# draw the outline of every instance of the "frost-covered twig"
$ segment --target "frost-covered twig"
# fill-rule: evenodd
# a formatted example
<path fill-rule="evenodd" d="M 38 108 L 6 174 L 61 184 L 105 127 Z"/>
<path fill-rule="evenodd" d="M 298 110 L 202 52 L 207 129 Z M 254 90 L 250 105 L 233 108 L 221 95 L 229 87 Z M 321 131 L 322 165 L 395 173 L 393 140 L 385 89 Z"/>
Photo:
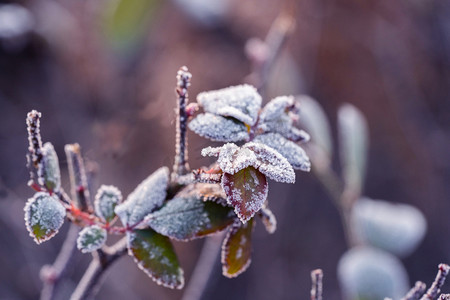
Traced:
<path fill-rule="evenodd" d="M 415 285 L 401 300 L 418 300 L 424 293 L 426 288 L 426 284 L 420 281 L 416 281 Z"/>
<path fill-rule="evenodd" d="M 65 146 L 65 151 L 67 159 L 69 173 L 73 200 L 75 200 L 77 205 L 80 210 L 85 211 L 91 211 L 90 202 L 90 198 L 85 168 L 83 159 L 81 155 L 81 150 L 79 144 L 69 144 Z"/>
<path fill-rule="evenodd" d="M 439 296 L 439 300 L 450 300 L 450 294 L 442 294 Z"/>
<path fill-rule="evenodd" d="M 311 272 L 312 287 L 311 290 L 311 300 L 322 300 L 323 279 L 323 271 L 320 269 L 316 269 Z"/>
<path fill-rule="evenodd" d="M 175 160 L 173 170 L 173 176 L 180 176 L 186 174 L 189 168 L 187 161 L 188 157 L 187 143 L 186 134 L 188 115 L 186 109 L 187 104 L 188 100 L 188 88 L 190 85 L 190 81 L 192 76 L 187 67 L 183 65 L 179 70 L 177 74 L 177 83 L 176 92 L 178 97 L 177 106 L 177 113 L 176 136 L 176 149 Z"/>
<path fill-rule="evenodd" d="M 36 175 L 39 163 L 41 162 L 43 156 L 42 153 L 42 143 L 40 131 L 40 123 L 41 113 L 35 110 L 31 110 L 27 115 L 26 121 L 27 127 L 29 145 L 28 149 L 27 158 L 27 166 L 29 170 L 30 174 L 30 185 L 35 184 L 37 181 Z"/>
<path fill-rule="evenodd" d="M 127 253 L 126 238 L 123 238 L 112 247 L 103 249 L 93 253 L 93 258 L 88 268 L 79 283 L 72 295 L 70 299 L 75 300 L 89 299 L 95 295 L 101 284 L 101 281 L 105 274 L 105 272 L 116 260 L 122 256 Z"/>
<path fill-rule="evenodd" d="M 420 300 L 432 300 L 437 298 L 440 292 L 440 290 L 445 281 L 446 278 L 450 270 L 450 266 L 446 264 L 439 264 L 438 268 L 439 268 L 437 275 L 432 285 L 422 297 Z"/>

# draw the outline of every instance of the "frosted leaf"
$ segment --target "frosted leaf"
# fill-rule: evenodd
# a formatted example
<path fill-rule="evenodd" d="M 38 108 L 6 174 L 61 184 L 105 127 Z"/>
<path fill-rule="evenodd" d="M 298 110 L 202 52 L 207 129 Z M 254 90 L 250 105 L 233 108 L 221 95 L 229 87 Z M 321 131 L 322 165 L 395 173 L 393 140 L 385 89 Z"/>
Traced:
<path fill-rule="evenodd" d="M 357 108 L 350 104 L 343 104 L 338 111 L 338 124 L 340 155 L 343 172 L 343 176 L 346 184 L 357 190 L 361 190 L 364 180 L 367 157 L 368 139 L 368 132 L 367 123 L 364 116 Z"/>
<path fill-rule="evenodd" d="M 246 84 L 242 85 L 234 86 L 218 90 L 199 93 L 197 99 L 198 103 L 203 107 L 205 111 L 211 113 L 227 117 L 232 117 L 251 126 L 255 125 L 257 118 L 259 109 L 260 109 L 262 100 L 255 87 Z"/>
<path fill-rule="evenodd" d="M 238 121 L 209 113 L 206 113 L 197 115 L 189 124 L 188 127 L 197 134 L 201 136 L 209 139 L 213 141 L 226 142 L 235 142 L 243 140 L 247 140 L 249 136 L 246 126 L 242 123 Z"/>
<path fill-rule="evenodd" d="M 224 240 L 222 246 L 221 259 L 223 275 L 229 278 L 233 278 L 238 276 L 248 268 L 251 262 L 251 255 L 252 249 L 251 245 L 252 233 L 254 226 L 254 220 L 252 219 L 245 224 L 236 223 L 231 227 Z"/>
<path fill-rule="evenodd" d="M 134 225 L 143 220 L 143 218 L 154 210 L 162 205 L 166 197 L 169 178 L 169 169 L 166 167 L 161 167 L 136 187 L 136 189 L 130 194 L 125 202 L 116 206 L 115 212 L 120 218 L 124 225 Z"/>
<path fill-rule="evenodd" d="M 426 232 L 427 225 L 426 220 L 422 213 L 414 207 L 406 204 L 395 204 L 379 200 L 373 200 L 366 198 L 362 198 L 356 203 L 352 212 L 352 217 L 360 239 L 372 245 L 388 251 L 398 256 L 403 257 L 408 255 L 414 251 L 422 240 Z"/>
<path fill-rule="evenodd" d="M 37 192 L 32 198 L 28 199 L 24 209 L 25 213 L 25 219 L 26 227 L 29 232 L 30 236 L 34 238 L 35 242 L 39 244 L 50 239 L 56 234 L 63 223 L 66 215 L 66 210 L 55 195 L 50 195 L 45 192 Z"/>
<path fill-rule="evenodd" d="M 114 211 L 115 207 L 122 201 L 122 195 L 119 189 L 114 186 L 110 185 L 102 185 L 97 192 L 95 197 L 94 206 L 96 215 L 106 222 L 110 222 L 114 219 L 116 215 Z"/>
<path fill-rule="evenodd" d="M 268 133 L 257 136 L 253 141 L 264 144 L 272 148 L 277 151 L 284 156 L 294 169 L 299 169 L 303 171 L 310 171 L 311 165 L 309 158 L 303 149 L 299 146 L 293 142 L 286 139 L 279 134 L 275 133 Z"/>
<path fill-rule="evenodd" d="M 202 201 L 212 201 L 222 205 L 223 206 L 228 206 L 227 200 L 226 199 L 227 197 L 223 190 L 223 189 L 220 184 L 203 183 L 199 183 L 195 185 L 195 187 Z"/>
<path fill-rule="evenodd" d="M 384 299 L 387 297 L 394 299 L 399 299 L 403 297 L 408 290 L 409 282 L 407 273 L 399 259 L 392 255 L 379 249 L 368 247 L 356 247 L 346 252 L 341 258 L 338 264 L 338 277 L 345 295 L 345 299 L 355 300 L 358 299 Z"/>
<path fill-rule="evenodd" d="M 94 226 L 89 226 L 80 231 L 77 241 L 77 248 L 83 253 L 87 253 L 92 252 L 99 249 L 103 246 L 106 241 L 107 237 L 107 233 L 105 229 L 97 225 L 92 225 Z"/>
<path fill-rule="evenodd" d="M 260 143 L 251 142 L 246 144 L 241 148 L 251 150 L 255 154 L 256 158 L 256 164 L 252 165 L 255 167 L 261 172 L 271 179 L 278 182 L 293 183 L 295 182 L 295 175 L 294 171 L 292 167 L 285 157 L 275 150 L 265 145 Z"/>
<path fill-rule="evenodd" d="M 273 99 L 265 105 L 260 114 L 260 121 L 264 122 L 268 122 L 275 121 L 279 119 L 284 115 L 288 113 L 289 110 L 295 106 L 295 102 L 294 97 L 290 96 L 280 96 Z"/>
<path fill-rule="evenodd" d="M 146 223 L 153 229 L 161 234 L 176 240 L 186 241 L 205 236 L 222 230 L 232 224 L 236 217 L 231 208 L 209 201 L 206 202 L 202 201 L 200 194 L 195 186 L 188 186 L 169 201 L 160 209 L 146 217 Z"/>
<path fill-rule="evenodd" d="M 251 165 L 255 165 L 257 159 L 253 152 L 247 149 L 243 150 L 235 144 L 231 143 L 227 143 L 221 147 L 216 148 L 210 147 L 204 148 L 201 153 L 204 156 L 218 156 L 217 162 L 221 170 L 226 173 L 233 174 Z"/>
<path fill-rule="evenodd" d="M 276 230 L 277 226 L 277 221 L 275 216 L 272 212 L 267 206 L 263 206 L 260 211 L 260 214 L 261 218 L 266 230 L 269 234 L 273 234 Z"/>
<path fill-rule="evenodd" d="M 60 188 L 61 184 L 61 178 L 58 157 L 54 148 L 51 143 L 47 142 L 43 146 L 41 150 L 43 158 L 39 165 L 43 168 L 39 171 L 42 174 L 39 178 L 39 183 L 47 188 L 48 190 L 58 192 Z"/>
<path fill-rule="evenodd" d="M 268 186 L 266 178 L 261 172 L 252 167 L 247 167 L 234 174 L 224 173 L 222 180 L 222 186 L 224 191 L 227 196 L 227 200 L 228 204 L 234 207 L 235 212 L 243 224 L 253 217 L 256 212 L 260 210 L 267 198 L 268 192 Z"/>
<path fill-rule="evenodd" d="M 158 233 L 151 229 L 144 229 L 140 230 L 136 230 L 127 233 L 128 243 L 128 254 L 133 257 L 139 268 L 143 271 L 158 284 L 166 287 L 180 289 L 184 286 L 184 279 L 183 270 L 180 268 L 177 256 L 174 250 L 173 246 L 168 237 L 166 237 Z"/>

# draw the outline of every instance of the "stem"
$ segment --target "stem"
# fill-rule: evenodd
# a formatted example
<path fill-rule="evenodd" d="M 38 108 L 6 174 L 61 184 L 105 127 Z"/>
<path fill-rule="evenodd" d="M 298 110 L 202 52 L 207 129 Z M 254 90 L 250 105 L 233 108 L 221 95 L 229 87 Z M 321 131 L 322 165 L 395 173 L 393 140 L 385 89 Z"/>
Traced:
<path fill-rule="evenodd" d="M 93 253 L 93 258 L 88 268 L 79 283 L 72 295 L 70 299 L 73 300 L 80 300 L 89 299 L 95 296 L 101 286 L 102 280 L 106 274 L 106 270 L 116 261 L 127 252 L 126 242 L 126 238 L 123 238 L 113 246 L 110 248 L 106 248 Z"/>
<path fill-rule="evenodd" d="M 69 144 L 65 146 L 65 151 L 67 159 L 70 180 L 71 186 L 71 190 L 73 199 L 76 200 L 77 206 L 79 208 L 83 211 L 91 211 L 90 202 L 90 198 L 88 186 L 86 173 L 83 159 L 81 155 L 81 150 L 79 144 Z"/>
<path fill-rule="evenodd" d="M 439 268 L 437 275 L 434 281 L 431 286 L 428 290 L 422 297 L 420 300 L 431 300 L 436 299 L 440 292 L 440 290 L 445 281 L 446 278 L 450 270 L 450 266 L 446 264 L 439 264 L 438 268 Z"/>
<path fill-rule="evenodd" d="M 323 271 L 320 269 L 316 269 L 311 272 L 312 285 L 311 292 L 311 300 L 322 300 L 323 280 Z"/>
<path fill-rule="evenodd" d="M 418 300 L 424 293 L 426 288 L 426 284 L 420 281 L 418 281 L 414 284 L 416 285 L 400 300 Z"/>
<path fill-rule="evenodd" d="M 75 224 L 71 224 L 65 240 L 57 257 L 55 261 L 52 266 L 45 265 L 41 270 L 41 278 L 44 284 L 42 291 L 41 290 L 40 300 L 50 300 L 55 299 L 57 293 L 58 287 L 63 278 L 65 277 L 68 267 L 73 264 L 75 255 L 76 241 L 78 234 L 79 228 Z"/>

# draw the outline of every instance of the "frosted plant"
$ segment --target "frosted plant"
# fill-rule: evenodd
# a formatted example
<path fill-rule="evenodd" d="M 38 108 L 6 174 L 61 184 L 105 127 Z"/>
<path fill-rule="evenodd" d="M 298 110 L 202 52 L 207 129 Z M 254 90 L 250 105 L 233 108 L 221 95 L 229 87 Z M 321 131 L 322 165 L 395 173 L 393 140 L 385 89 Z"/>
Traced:
<path fill-rule="evenodd" d="M 107 222 L 111 222 L 115 217 L 115 208 L 122 200 L 122 195 L 119 189 L 113 186 L 102 185 L 97 192 L 94 203 L 95 211 L 96 215 L 102 219 Z"/>
<path fill-rule="evenodd" d="M 77 247 L 81 252 L 85 253 L 92 252 L 99 249 L 103 246 L 106 241 L 107 233 L 105 229 L 97 225 L 93 225 L 84 228 L 79 234 L 77 241 Z"/>

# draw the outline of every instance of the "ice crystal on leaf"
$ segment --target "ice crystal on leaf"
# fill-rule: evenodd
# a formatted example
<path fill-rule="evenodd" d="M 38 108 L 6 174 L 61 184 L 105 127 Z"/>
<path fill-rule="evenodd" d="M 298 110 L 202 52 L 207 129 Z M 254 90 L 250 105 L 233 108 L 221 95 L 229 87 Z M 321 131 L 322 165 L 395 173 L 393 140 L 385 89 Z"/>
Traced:
<path fill-rule="evenodd" d="M 261 218 L 266 230 L 269 234 L 273 234 L 276 230 L 277 226 L 277 221 L 275 216 L 272 212 L 268 207 L 264 205 L 261 209 L 260 212 L 260 214 Z"/>
<path fill-rule="evenodd" d="M 259 142 L 268 146 L 279 152 L 283 156 L 284 156 L 294 169 L 299 169 L 303 171 L 310 171 L 311 165 L 309 158 L 303 149 L 298 145 L 293 142 L 288 140 L 279 134 L 275 133 L 268 133 L 257 136 L 254 140 L 255 142 Z"/>
<path fill-rule="evenodd" d="M 25 219 L 26 227 L 29 232 L 31 237 L 33 237 L 36 243 L 39 244 L 50 239 L 55 235 L 56 235 L 59 229 L 62 225 L 66 214 L 66 210 L 55 195 L 50 195 L 45 192 L 38 192 L 31 198 L 27 202 L 24 209 L 25 213 Z"/>
<path fill-rule="evenodd" d="M 89 226 L 84 228 L 79 234 L 77 241 L 77 248 L 83 253 L 88 253 L 97 250 L 103 246 L 106 241 L 107 237 L 107 233 L 105 229 L 97 225 L 92 225 L 94 226 Z"/>
<path fill-rule="evenodd" d="M 140 230 L 137 230 L 127 233 L 129 255 L 133 257 L 138 266 L 151 278 L 158 284 L 167 287 L 181 289 L 184 285 L 184 281 L 183 270 L 180 268 L 178 260 L 172 244 L 169 239 L 169 238 L 158 233 L 151 229 L 144 229 Z"/>
<path fill-rule="evenodd" d="M 226 117 L 232 117 L 251 126 L 255 125 L 257 118 L 259 109 L 260 109 L 262 100 L 255 87 L 246 84 L 242 85 L 234 86 L 218 90 L 199 93 L 197 99 L 198 103 L 202 106 L 205 111 L 214 114 Z"/>
<path fill-rule="evenodd" d="M 295 106 L 295 99 L 291 96 L 280 96 L 273 99 L 268 103 L 266 105 L 261 112 L 260 117 L 261 122 L 268 122 L 275 121 L 279 119 Z"/>
<path fill-rule="evenodd" d="M 133 225 L 143 220 L 145 216 L 152 212 L 155 209 L 161 206 L 166 198 L 168 182 L 169 182 L 169 169 L 166 167 L 161 167 L 146 179 L 130 194 L 125 202 L 115 207 L 115 212 L 120 218 L 124 225 Z"/>
<path fill-rule="evenodd" d="M 107 222 L 111 222 L 116 215 L 114 211 L 115 207 L 122 201 L 122 195 L 120 191 L 114 186 L 108 185 L 102 185 L 97 192 L 94 203 L 95 212 L 98 217 Z"/>
<path fill-rule="evenodd" d="M 203 202 L 201 196 L 198 192 L 196 187 L 190 186 L 181 191 L 171 200 L 166 203 L 162 208 L 146 217 L 146 223 L 153 229 L 159 233 L 174 239 L 179 240 L 186 241 L 205 236 L 222 230 L 233 223 L 236 217 L 231 208 L 220 205 L 211 201 Z"/>
<path fill-rule="evenodd" d="M 60 188 L 61 184 L 61 178 L 58 158 L 53 146 L 50 142 L 46 142 L 41 149 L 43 157 L 41 163 L 41 168 L 40 173 L 42 173 L 39 179 L 39 183 L 47 188 L 48 190 L 58 192 Z"/>
<path fill-rule="evenodd" d="M 197 134 L 201 136 L 209 139 L 213 141 L 226 142 L 235 142 L 243 140 L 247 140 L 249 137 L 246 126 L 242 123 L 233 119 L 220 116 L 209 113 L 204 113 L 196 116 L 189 124 L 189 128 Z"/>
<path fill-rule="evenodd" d="M 233 224 L 223 242 L 222 247 L 221 259 L 223 275 L 230 278 L 236 277 L 247 269 L 251 262 L 251 250 L 252 252 L 251 243 L 252 233 L 254 226 L 254 220 L 252 219 L 245 224 L 237 223 Z"/>

